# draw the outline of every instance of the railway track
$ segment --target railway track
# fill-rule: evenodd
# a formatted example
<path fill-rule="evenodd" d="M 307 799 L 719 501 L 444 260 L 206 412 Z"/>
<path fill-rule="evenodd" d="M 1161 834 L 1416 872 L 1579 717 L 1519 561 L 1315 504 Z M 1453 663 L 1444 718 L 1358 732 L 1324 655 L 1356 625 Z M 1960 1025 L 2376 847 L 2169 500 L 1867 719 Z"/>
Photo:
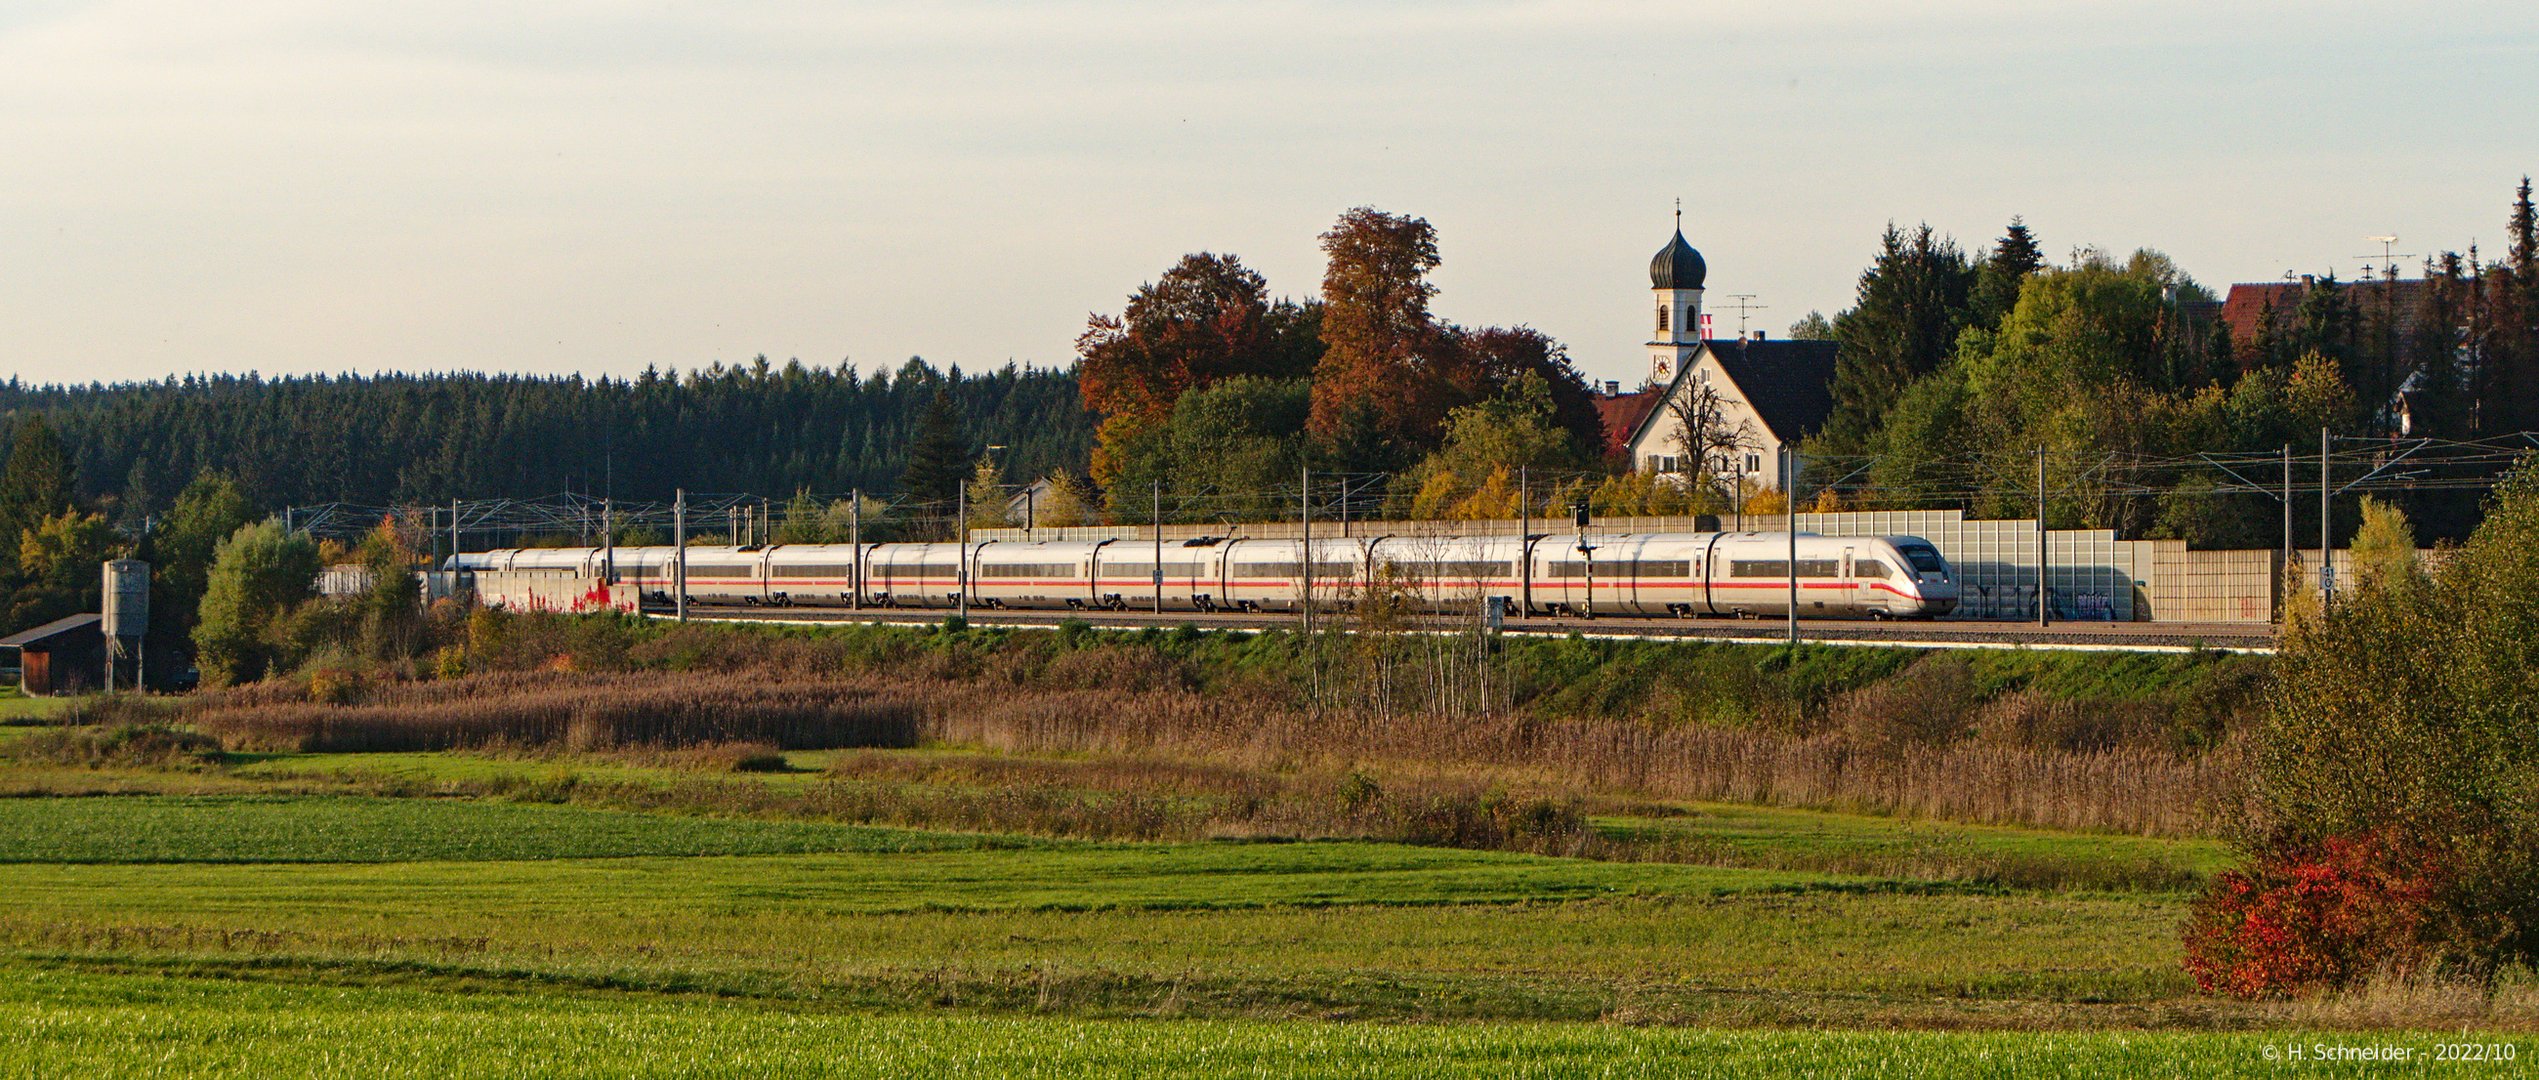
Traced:
<path fill-rule="evenodd" d="M 2029 648 L 2073 650 L 2178 652 L 2202 649 L 2271 653 L 2276 645 L 2272 626 L 2260 624 L 2126 622 L 2070 622 L 2045 625 L 1965 620 L 1914 622 L 1810 619 L 1799 622 L 1800 639 L 1813 643 L 1926 648 Z M 1786 623 L 1770 619 L 1532 618 L 1506 620 L 1502 632 L 1517 635 L 1561 636 L 1574 633 L 1597 638 L 1777 643 L 1786 640 Z M 1217 630 L 1261 630 L 1293 628 L 1298 619 L 1288 614 L 1105 611 L 1063 612 L 972 608 L 968 618 L 976 626 L 1048 627 L 1072 619 L 1099 627 L 1123 630 L 1188 625 Z M 953 612 L 939 609 L 844 609 L 690 605 L 691 619 L 729 622 L 938 624 Z M 1469 629 L 1470 621 L 1431 619 L 1421 627 L 1430 630 Z"/>

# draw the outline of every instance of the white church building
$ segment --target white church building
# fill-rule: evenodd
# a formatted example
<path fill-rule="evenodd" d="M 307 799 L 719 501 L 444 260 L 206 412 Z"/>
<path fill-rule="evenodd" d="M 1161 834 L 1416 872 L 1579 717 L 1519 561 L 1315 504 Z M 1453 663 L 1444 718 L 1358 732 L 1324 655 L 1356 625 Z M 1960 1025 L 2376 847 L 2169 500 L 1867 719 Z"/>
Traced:
<path fill-rule="evenodd" d="M 1600 403 L 1615 450 L 1627 453 L 1636 470 L 1671 474 L 1707 473 L 1732 480 L 1740 476 L 1770 488 L 1779 487 L 1782 453 L 1819 429 L 1831 412 L 1836 345 L 1833 341 L 1770 340 L 1761 332 L 1722 340 L 1707 338 L 1701 304 L 1707 269 L 1701 254 L 1687 243 L 1679 225 L 1670 243 L 1652 259 L 1653 336 L 1646 344 L 1650 367 L 1648 381 L 1638 393 L 1610 394 Z"/>

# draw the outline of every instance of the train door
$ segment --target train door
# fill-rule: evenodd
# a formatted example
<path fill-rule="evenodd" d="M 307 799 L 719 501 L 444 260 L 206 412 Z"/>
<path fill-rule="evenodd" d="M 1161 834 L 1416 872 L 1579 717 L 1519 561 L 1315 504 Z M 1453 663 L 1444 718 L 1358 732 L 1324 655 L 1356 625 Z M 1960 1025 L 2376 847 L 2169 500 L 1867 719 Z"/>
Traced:
<path fill-rule="evenodd" d="M 1868 579 L 1855 574 L 1856 547 L 1846 545 L 1842 550 L 1838 569 L 1845 584 L 1843 592 L 1844 603 L 1854 614 L 1862 614 L 1875 609 L 1875 599 L 1872 584 Z"/>

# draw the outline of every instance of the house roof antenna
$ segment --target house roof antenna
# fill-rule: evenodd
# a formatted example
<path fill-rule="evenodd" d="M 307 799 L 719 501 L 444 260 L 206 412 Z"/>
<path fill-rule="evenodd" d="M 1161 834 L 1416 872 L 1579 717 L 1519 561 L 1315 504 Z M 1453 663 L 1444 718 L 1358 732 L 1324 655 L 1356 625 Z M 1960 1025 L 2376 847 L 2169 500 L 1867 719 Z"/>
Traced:
<path fill-rule="evenodd" d="M 1743 339 L 1747 337 L 1747 324 L 1750 313 L 1768 309 L 1768 305 L 1763 305 L 1752 303 L 1757 294 L 1727 294 L 1724 299 L 1734 302 L 1734 306 L 1739 316 L 1738 338 Z"/>
<path fill-rule="evenodd" d="M 2368 242 L 2380 244 L 2384 249 L 2380 257 L 2384 272 L 2384 279 L 2393 282 L 2398 278 L 2399 272 L 2395 259 L 2400 257 L 2415 258 L 2415 253 L 2394 253 L 2394 246 L 2400 238 L 2395 235 L 2376 235 L 2363 238 Z M 2373 269 L 2372 264 L 2366 261 L 2363 278 L 2368 281 Z M 2368 260 L 2373 257 L 2369 255 L 2359 255 L 2354 258 Z"/>

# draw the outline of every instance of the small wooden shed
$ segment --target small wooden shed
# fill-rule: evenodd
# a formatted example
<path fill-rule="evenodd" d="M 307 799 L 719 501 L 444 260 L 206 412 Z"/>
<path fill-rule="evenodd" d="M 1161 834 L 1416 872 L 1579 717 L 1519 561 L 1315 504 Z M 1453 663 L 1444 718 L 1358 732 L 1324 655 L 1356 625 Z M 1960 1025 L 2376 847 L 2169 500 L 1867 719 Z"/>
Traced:
<path fill-rule="evenodd" d="M 23 690 L 30 695 L 70 694 L 97 689 L 101 686 L 106 655 L 101 615 L 94 612 L 70 616 L 0 639 L 0 648 L 18 649 Z"/>

